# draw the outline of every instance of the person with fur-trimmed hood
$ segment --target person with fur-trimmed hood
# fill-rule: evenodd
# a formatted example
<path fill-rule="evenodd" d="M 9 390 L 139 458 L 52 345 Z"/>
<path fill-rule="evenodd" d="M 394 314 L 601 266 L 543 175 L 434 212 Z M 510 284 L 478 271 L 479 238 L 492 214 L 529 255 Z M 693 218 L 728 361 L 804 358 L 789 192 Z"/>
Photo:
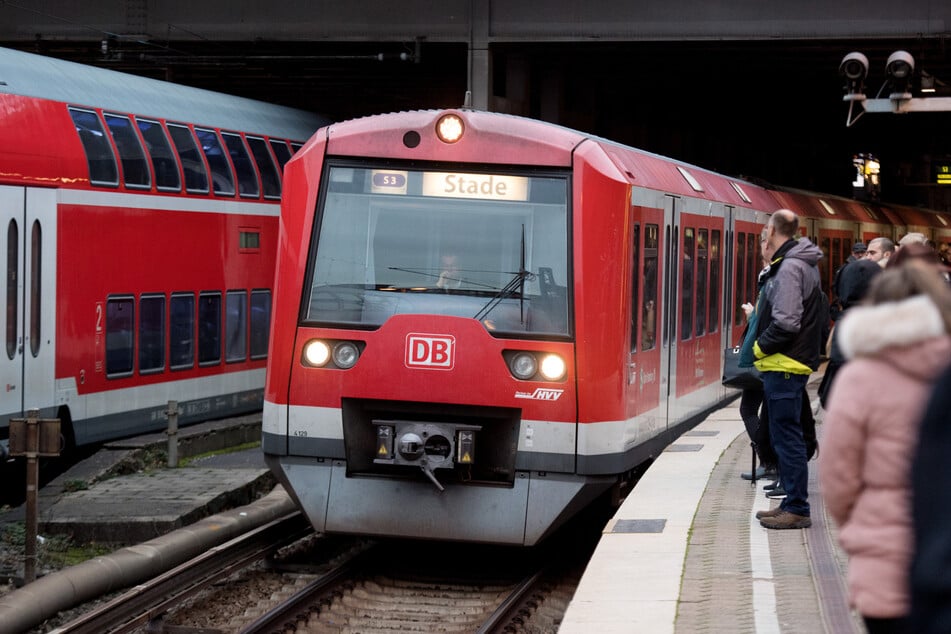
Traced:
<path fill-rule="evenodd" d="M 847 578 L 851 605 L 862 615 L 870 632 L 904 632 L 910 608 L 909 569 L 913 547 L 911 462 L 918 437 L 919 423 L 934 382 L 951 358 L 951 291 L 935 265 L 921 261 L 913 261 L 887 269 L 873 279 L 863 304 L 850 309 L 837 326 L 839 345 L 848 362 L 841 368 L 830 391 L 824 422 L 823 450 L 819 458 L 819 483 L 827 509 L 839 527 L 838 540 L 850 558 Z"/>

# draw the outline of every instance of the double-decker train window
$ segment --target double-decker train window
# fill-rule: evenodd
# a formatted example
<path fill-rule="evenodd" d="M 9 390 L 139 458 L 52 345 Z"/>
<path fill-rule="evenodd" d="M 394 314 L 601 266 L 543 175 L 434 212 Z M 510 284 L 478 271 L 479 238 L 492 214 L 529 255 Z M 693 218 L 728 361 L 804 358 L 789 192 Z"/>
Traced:
<path fill-rule="evenodd" d="M 169 356 L 170 366 L 172 370 L 186 369 L 194 366 L 195 339 L 195 295 L 190 293 L 180 293 L 171 295 L 169 317 Z"/>
<path fill-rule="evenodd" d="M 249 197 L 258 198 L 260 191 L 260 187 L 255 167 L 240 136 L 236 133 L 222 132 L 221 135 L 227 149 L 237 177 L 239 195 L 243 197 Z"/>
<path fill-rule="evenodd" d="M 97 114 L 92 111 L 69 107 L 69 112 L 83 146 L 89 170 L 90 182 L 94 185 L 114 187 L 118 186 L 118 169 L 112 147 L 106 137 L 103 126 Z"/>
<path fill-rule="evenodd" d="M 250 355 L 252 359 L 258 359 L 265 358 L 268 353 L 268 341 L 270 325 L 271 292 L 267 290 L 253 290 L 251 294 L 250 313 Z"/>
<path fill-rule="evenodd" d="M 281 140 L 271 139 L 270 144 L 282 172 L 287 162 L 290 160 L 292 153 L 287 144 L 287 143 Z"/>
<path fill-rule="evenodd" d="M 696 245 L 696 312 L 695 335 L 699 337 L 706 332 L 707 290 L 708 256 L 708 229 L 698 229 Z"/>
<path fill-rule="evenodd" d="M 708 294 L 709 314 L 709 332 L 716 332 L 719 327 L 719 292 L 721 280 L 721 230 L 711 230 L 709 249 L 710 273 L 710 281 Z"/>
<path fill-rule="evenodd" d="M 19 293 L 18 289 L 19 271 L 19 229 L 16 219 L 11 219 L 8 224 L 7 243 L 6 330 L 6 345 L 7 355 L 10 360 L 15 358 L 18 348 Z"/>
<path fill-rule="evenodd" d="M 243 290 L 238 291 L 228 291 L 226 295 L 225 356 L 226 362 L 235 362 L 247 360 L 247 341 L 248 331 L 247 308 L 247 293 Z"/>
<path fill-rule="evenodd" d="M 199 128 L 195 127 L 195 133 L 209 166 L 213 190 L 216 195 L 227 196 L 233 196 L 235 192 L 234 177 L 226 153 L 218 136 L 214 130 Z"/>
<path fill-rule="evenodd" d="M 683 229 L 682 273 L 681 296 L 681 340 L 690 339 L 692 332 L 694 301 L 695 246 L 695 230 L 689 226 Z"/>
<path fill-rule="evenodd" d="M 246 136 L 247 142 L 258 168 L 261 177 L 264 197 L 267 199 L 279 199 L 281 192 L 281 183 L 280 176 L 265 142 L 264 139 L 258 137 Z"/>
<path fill-rule="evenodd" d="M 166 300 L 164 295 L 143 295 L 139 302 L 139 349 L 138 353 L 139 365 L 139 372 L 143 374 L 163 371 L 165 364 Z"/>
<path fill-rule="evenodd" d="M 156 187 L 160 191 L 181 191 L 181 179 L 179 167 L 164 130 L 159 122 L 141 118 L 137 118 L 136 123 L 145 142 L 155 176 Z"/>
<path fill-rule="evenodd" d="M 115 378 L 131 375 L 133 369 L 134 333 L 134 298 L 129 296 L 108 298 L 106 303 L 105 320 L 105 361 L 106 377 Z"/>
<path fill-rule="evenodd" d="M 42 229 L 38 220 L 33 220 L 31 232 L 30 269 L 30 352 L 34 358 L 38 356 L 41 344 L 42 290 Z"/>
<path fill-rule="evenodd" d="M 641 350 L 649 350 L 655 347 L 657 338 L 658 284 L 659 280 L 658 275 L 659 258 L 658 254 L 659 240 L 659 226 L 655 224 L 646 224 L 644 230 L 644 261 L 643 312 L 641 332 Z"/>
<path fill-rule="evenodd" d="M 199 295 L 198 318 L 198 337 L 199 365 L 210 365 L 219 363 L 221 359 L 221 292 L 204 292 Z"/>
<path fill-rule="evenodd" d="M 151 176 L 144 152 L 138 137 L 128 116 L 111 113 L 104 113 L 105 120 L 119 154 L 122 168 L 123 183 L 126 187 L 133 188 L 146 189 L 151 187 Z"/>
<path fill-rule="evenodd" d="M 186 191 L 190 193 L 208 193 L 208 177 L 204 162 L 200 154 L 194 138 L 189 128 L 183 124 L 168 123 L 167 127 L 179 156 L 185 178 Z"/>

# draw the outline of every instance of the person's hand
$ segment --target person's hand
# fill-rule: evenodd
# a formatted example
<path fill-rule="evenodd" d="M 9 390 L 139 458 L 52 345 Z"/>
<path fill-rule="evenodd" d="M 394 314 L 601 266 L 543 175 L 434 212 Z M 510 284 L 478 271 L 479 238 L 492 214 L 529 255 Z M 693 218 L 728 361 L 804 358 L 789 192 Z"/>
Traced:
<path fill-rule="evenodd" d="M 753 311 L 753 305 L 749 303 L 745 303 L 741 305 L 741 307 L 744 312 L 747 320 Z"/>

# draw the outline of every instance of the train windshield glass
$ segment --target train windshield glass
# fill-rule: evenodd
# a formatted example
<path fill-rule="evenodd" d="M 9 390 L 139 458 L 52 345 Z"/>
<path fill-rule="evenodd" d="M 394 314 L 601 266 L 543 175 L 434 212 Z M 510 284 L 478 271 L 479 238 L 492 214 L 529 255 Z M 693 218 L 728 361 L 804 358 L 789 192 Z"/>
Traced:
<path fill-rule="evenodd" d="M 510 173 L 454 172 L 332 166 L 328 171 L 311 274 L 310 293 L 304 312 L 305 322 L 343 324 L 376 327 L 395 314 L 437 314 L 477 318 L 491 333 L 503 336 L 523 334 L 569 336 L 568 175 L 525 175 Z"/>

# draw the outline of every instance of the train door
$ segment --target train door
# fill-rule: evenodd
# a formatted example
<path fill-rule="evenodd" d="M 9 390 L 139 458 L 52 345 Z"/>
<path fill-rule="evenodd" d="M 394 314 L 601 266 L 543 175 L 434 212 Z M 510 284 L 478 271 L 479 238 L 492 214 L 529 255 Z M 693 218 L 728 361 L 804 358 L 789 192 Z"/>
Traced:
<path fill-rule="evenodd" d="M 680 211 L 679 200 L 671 195 L 665 198 L 662 244 L 664 262 L 662 287 L 663 291 L 661 337 L 661 358 L 660 362 L 661 394 L 660 411 L 666 413 L 666 420 L 669 428 L 671 420 L 675 420 L 676 412 L 672 411 L 672 405 L 677 402 L 672 398 L 676 393 L 676 379 L 677 339 L 676 334 L 677 316 L 680 310 L 678 300 L 678 279 Z"/>
<path fill-rule="evenodd" d="M 56 257 L 56 191 L 48 189 L 29 189 L 14 187 L 0 187 L 0 262 L 5 267 L 4 284 L 0 289 L 5 301 L 5 308 L 0 315 L 0 330 L 3 334 L 5 344 L 0 354 L 0 420 L 5 428 L 9 417 L 23 415 L 28 409 L 53 407 L 54 380 Z M 41 415 L 51 414 L 48 409 Z"/>

